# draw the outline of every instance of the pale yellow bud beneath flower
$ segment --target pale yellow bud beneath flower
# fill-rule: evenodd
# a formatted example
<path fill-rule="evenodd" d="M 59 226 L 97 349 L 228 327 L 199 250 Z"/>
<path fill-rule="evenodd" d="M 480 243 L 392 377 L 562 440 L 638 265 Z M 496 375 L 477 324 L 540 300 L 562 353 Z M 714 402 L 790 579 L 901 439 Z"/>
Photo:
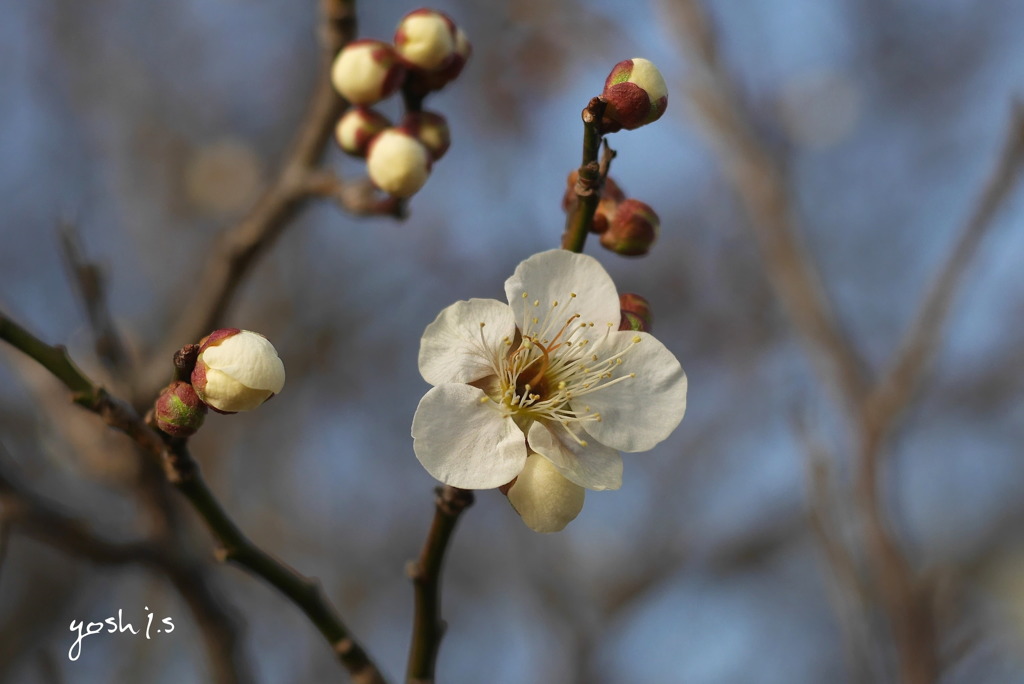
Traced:
<path fill-rule="evenodd" d="M 548 459 L 534 452 L 527 459 L 526 464 L 507 494 L 509 501 L 522 518 L 526 525 L 535 531 L 545 533 L 560 531 L 579 514 L 583 506 L 586 490 L 565 478 Z"/>
<path fill-rule="evenodd" d="M 388 129 L 379 134 L 372 142 L 367 157 L 367 168 L 370 179 L 380 189 L 396 197 L 410 197 L 421 188 L 429 176 L 430 164 L 430 156 L 425 146 L 407 133 L 396 129 Z"/>

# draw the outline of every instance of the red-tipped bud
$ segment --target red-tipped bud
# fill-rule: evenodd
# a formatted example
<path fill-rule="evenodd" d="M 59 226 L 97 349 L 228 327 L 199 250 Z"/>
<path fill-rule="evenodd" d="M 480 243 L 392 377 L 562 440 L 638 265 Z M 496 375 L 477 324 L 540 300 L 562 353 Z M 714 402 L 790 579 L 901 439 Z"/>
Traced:
<path fill-rule="evenodd" d="M 403 198 L 412 196 L 423 186 L 429 175 L 431 163 L 430 154 L 425 146 L 409 133 L 397 128 L 392 128 L 384 131 L 374 138 L 369 148 L 367 159 L 367 168 L 370 179 L 377 187 L 395 197 Z"/>
<path fill-rule="evenodd" d="M 206 405 L 202 402 L 193 388 L 190 384 L 182 381 L 176 381 L 162 390 L 155 403 L 153 416 L 159 429 L 168 434 L 175 437 L 188 437 L 194 434 L 202 425 L 208 410 Z"/>
<path fill-rule="evenodd" d="M 372 109 L 361 107 L 352 107 L 339 120 L 335 129 L 335 138 L 342 150 L 351 155 L 359 157 L 365 157 L 371 142 L 375 136 L 392 125 L 386 117 Z"/>
<path fill-rule="evenodd" d="M 472 48 L 467 36 L 461 28 L 456 28 L 455 51 L 447 66 L 434 70 L 426 70 L 418 68 L 409 67 L 406 80 L 403 87 L 415 95 L 424 96 L 430 93 L 441 89 L 460 75 L 472 52 Z"/>
<path fill-rule="evenodd" d="M 392 45 L 376 40 L 357 40 L 345 46 L 336 57 L 331 70 L 332 83 L 339 94 L 351 103 L 357 105 L 371 105 L 389 96 L 399 88 L 405 76 L 405 68 Z"/>
<path fill-rule="evenodd" d="M 623 201 L 619 206 L 606 231 L 601 234 L 600 241 L 603 246 L 612 251 L 625 256 L 637 256 L 646 254 L 657 236 L 660 224 L 658 216 L 650 206 L 631 197 Z"/>
<path fill-rule="evenodd" d="M 661 117 L 667 106 L 667 87 L 663 77 L 655 65 L 646 59 L 636 58 L 617 63 L 607 78 L 600 98 L 607 103 L 601 125 L 604 132 L 613 132 L 623 129 L 631 130 L 652 122 Z"/>
<path fill-rule="evenodd" d="M 221 413 L 232 413 L 254 409 L 282 390 L 285 380 L 285 369 L 272 344 L 260 334 L 240 329 L 221 329 L 212 333 L 201 341 L 199 352 L 192 375 L 192 385 L 200 399 L 213 409 Z"/>
<path fill-rule="evenodd" d="M 644 297 L 631 293 L 620 294 L 620 305 L 621 315 L 620 330 L 628 330 L 650 332 L 652 324 L 652 316 L 649 303 Z"/>
<path fill-rule="evenodd" d="M 439 160 L 449 149 L 451 140 L 449 127 L 445 118 L 437 113 L 425 111 L 408 113 L 403 119 L 399 128 L 413 136 L 426 147 L 433 161 Z"/>
<path fill-rule="evenodd" d="M 448 66 L 455 56 L 457 29 L 456 25 L 447 15 L 432 9 L 423 8 L 412 11 L 401 19 L 394 36 L 395 49 L 404 62 L 410 67 L 431 71 L 442 69 Z"/>

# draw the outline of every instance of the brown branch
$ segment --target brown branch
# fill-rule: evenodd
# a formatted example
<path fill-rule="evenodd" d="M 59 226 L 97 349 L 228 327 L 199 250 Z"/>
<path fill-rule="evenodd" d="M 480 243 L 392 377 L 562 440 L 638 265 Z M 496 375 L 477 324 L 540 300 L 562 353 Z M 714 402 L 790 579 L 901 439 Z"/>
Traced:
<path fill-rule="evenodd" d="M 218 559 L 236 564 L 269 583 L 301 609 L 331 645 L 356 684 L 384 684 L 384 679 L 363 648 L 355 639 L 325 595 L 318 580 L 307 577 L 276 559 L 252 542 L 238 527 L 223 508 L 202 477 L 198 465 L 191 457 L 183 440 L 172 440 L 172 446 L 166 465 L 169 479 L 188 500 L 221 545 L 217 553 Z"/>
<path fill-rule="evenodd" d="M 899 616 L 893 621 L 897 642 L 905 656 L 900 659 L 903 680 L 909 682 L 930 682 L 937 679 L 941 666 L 937 645 L 936 623 L 930 586 L 915 578 L 915 573 L 898 547 L 886 520 L 879 485 L 883 443 L 909 405 L 941 340 L 941 330 L 965 271 L 982 239 L 993 223 L 993 219 L 1012 188 L 1024 163 L 1024 112 L 1018 104 L 1012 111 L 1010 125 L 1000 156 L 977 205 L 914 319 L 888 370 L 877 383 L 867 399 L 859 417 L 861 438 L 856 488 L 867 524 L 867 540 L 879 585 L 890 616 Z"/>
<path fill-rule="evenodd" d="M 865 540 L 873 575 L 897 642 L 902 682 L 933 682 L 939 675 L 938 641 L 930 586 L 916 575 L 889 528 L 879 490 L 879 463 L 886 434 L 894 427 L 898 415 L 907 407 L 939 342 L 941 328 L 965 270 L 998 209 L 1010 191 L 1024 161 L 1024 129 L 1020 107 L 1016 109 L 1002 157 L 978 205 L 921 308 L 889 370 L 873 386 L 866 382 L 859 356 L 840 330 L 819 281 L 813 261 L 799 243 L 783 168 L 759 141 L 739 102 L 728 74 L 719 64 L 714 36 L 699 0 L 684 0 L 673 5 L 692 58 L 700 73 L 690 95 L 710 131 L 746 209 L 755 236 L 761 248 L 774 288 L 813 355 L 820 376 L 835 390 L 858 433 L 856 495 L 865 523 Z"/>
<path fill-rule="evenodd" d="M 435 515 L 423 548 L 417 561 L 409 564 L 408 573 L 413 582 L 415 595 L 415 609 L 413 629 L 407 672 L 407 684 L 432 684 L 435 680 L 435 667 L 441 640 L 445 630 L 445 625 L 440 615 L 440 589 L 442 568 L 445 553 L 456 524 L 462 512 L 474 503 L 474 492 L 447 486 L 436 488 Z"/>
<path fill-rule="evenodd" d="M 121 542 L 110 540 L 97 534 L 77 517 L 68 513 L 34 492 L 17 477 L 8 465 L 4 449 L 0 444 L 0 501 L 3 505 L 0 524 L 17 524 L 20 531 L 34 538 L 99 565 L 116 565 L 139 564 L 166 575 L 186 602 L 204 636 L 203 642 L 213 674 L 212 680 L 221 684 L 243 684 L 255 681 L 238 637 L 235 620 L 215 594 L 202 568 L 188 562 L 175 553 L 174 547 L 169 547 L 156 540 Z"/>
<path fill-rule="evenodd" d="M 981 242 L 994 222 L 994 217 L 1015 185 L 1024 163 L 1024 103 L 1017 102 L 1012 108 L 1009 125 L 999 158 L 969 219 L 963 227 L 952 251 L 933 282 L 889 367 L 869 397 L 865 411 L 871 421 L 884 432 L 896 422 L 900 413 L 909 405 L 941 340 L 941 331 L 966 270 Z"/>
<path fill-rule="evenodd" d="M 59 233 L 62 252 L 69 272 L 76 286 L 92 332 L 94 346 L 98 359 L 117 381 L 125 382 L 129 379 L 130 357 L 126 345 L 116 327 L 108 306 L 106 280 L 101 266 L 89 261 L 85 256 L 76 224 L 66 220 L 61 224 Z"/>
<path fill-rule="evenodd" d="M 187 551 L 187 536 L 182 519 L 169 493 L 160 468 L 147 460 L 139 470 L 138 494 L 141 504 L 151 513 L 157 528 L 152 543 L 164 548 L 181 550 L 174 563 L 167 559 L 158 566 L 169 578 L 190 609 L 201 631 L 214 681 L 229 684 L 252 681 L 254 677 L 242 649 L 238 622 L 224 601 L 213 590 L 207 567 Z M 134 395 L 131 358 L 114 324 L 107 305 L 105 281 L 101 268 L 86 259 L 75 224 L 67 222 L 61 226 L 60 237 L 67 266 L 76 284 L 91 327 L 98 358 L 129 395 Z"/>
<path fill-rule="evenodd" d="M 866 542 L 872 569 L 898 648 L 901 679 L 909 684 L 932 682 L 938 677 L 938 641 L 927 587 L 917 577 L 889 529 L 878 489 L 878 457 L 882 444 L 880 432 L 867 429 L 864 411 L 870 389 L 859 354 L 842 332 L 823 288 L 813 260 L 800 242 L 784 168 L 761 143 L 743 109 L 727 71 L 719 64 L 713 31 L 698 0 L 685 0 L 677 4 L 679 23 L 688 42 L 692 60 L 701 72 L 689 95 L 709 129 L 746 210 L 750 226 L 761 249 L 769 276 L 778 296 L 807 345 L 819 375 L 833 389 L 854 426 L 860 429 L 856 494 L 864 515 Z"/>
<path fill-rule="evenodd" d="M 77 556 L 97 564 L 106 565 L 140 564 L 155 567 L 161 566 L 168 558 L 159 548 L 148 542 L 116 542 L 97 535 L 77 518 L 61 512 L 40 498 L 13 484 L 7 473 L 0 469 L 0 500 L 3 504 L 3 518 L 5 522 L 17 526 L 19 530 L 32 537 L 63 549 Z"/>
<path fill-rule="evenodd" d="M 391 216 L 397 219 L 404 219 L 407 215 L 407 200 L 386 195 L 382 196 L 367 178 L 355 182 L 343 180 L 330 170 L 311 171 L 306 178 L 305 192 L 309 195 L 333 200 L 349 214 L 357 216 Z"/>
<path fill-rule="evenodd" d="M 853 674 L 853 681 L 867 681 L 878 680 L 877 663 L 872 659 L 866 609 L 870 593 L 862 580 L 856 559 L 842 537 L 842 529 L 836 517 L 843 512 L 834 510 L 835 505 L 830 493 L 832 480 L 830 461 L 824 445 L 813 438 L 806 422 L 797 419 L 796 431 L 800 435 L 806 458 L 808 497 L 808 523 L 829 568 L 830 592 L 843 637 L 848 666 Z"/>
<path fill-rule="evenodd" d="M 33 358 L 71 389 L 76 402 L 100 416 L 108 425 L 128 434 L 143 451 L 165 465 L 169 480 L 186 498 L 224 548 L 220 559 L 231 561 L 268 582 L 304 612 L 334 649 L 356 684 L 383 684 L 383 677 L 341 620 L 315 580 L 306 577 L 277 560 L 251 542 L 240 530 L 213 495 L 182 441 L 162 437 L 126 404 L 96 385 L 75 366 L 61 349 L 47 345 L 0 312 L 0 337 Z"/>
<path fill-rule="evenodd" d="M 807 347 L 818 373 L 846 407 L 859 407 L 867 391 L 863 362 L 844 334 L 823 288 L 820 277 L 801 240 L 787 182 L 787 172 L 760 141 L 740 104 L 730 76 L 719 62 L 713 33 L 698 0 L 683 0 L 673 4 L 693 65 L 699 69 L 688 94 L 708 129 L 747 214 L 749 226 L 762 253 L 769 278 L 780 300 Z"/>
<path fill-rule="evenodd" d="M 209 251 L 209 257 L 194 289 L 203 296 L 190 299 L 170 333 L 162 338 L 161 345 L 152 356 L 143 387 L 157 387 L 164 381 L 165 363 L 182 344 L 195 342 L 218 326 L 240 285 L 257 259 L 265 253 L 290 224 L 291 220 L 311 197 L 309 176 L 317 167 L 345 105 L 331 84 L 329 77 L 330 66 L 338 50 L 356 35 L 355 0 L 321 0 L 319 75 L 305 116 L 299 126 L 297 136 L 274 181 L 241 222 L 225 231 Z"/>

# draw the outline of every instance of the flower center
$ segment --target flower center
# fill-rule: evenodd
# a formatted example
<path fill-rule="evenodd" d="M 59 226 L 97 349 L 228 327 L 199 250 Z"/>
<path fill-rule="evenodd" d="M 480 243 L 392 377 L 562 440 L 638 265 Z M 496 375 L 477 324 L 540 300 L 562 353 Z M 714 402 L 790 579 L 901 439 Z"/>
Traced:
<path fill-rule="evenodd" d="M 559 302 L 554 300 L 542 318 L 540 300 L 534 300 L 531 308 L 527 294 L 523 293 L 525 312 L 523 328 L 517 327 L 515 338 L 505 338 L 506 355 L 500 358 L 497 378 L 484 401 L 493 400 L 526 431 L 533 420 L 554 421 L 564 426 L 581 446 L 587 445 L 574 429 L 589 421 L 601 421 L 601 415 L 586 404 L 586 396 L 621 382 L 635 378 L 635 373 L 623 372 L 623 357 L 643 339 L 635 334 L 631 344 L 604 357 L 591 351 L 597 338 L 594 322 L 582 321 L 579 312 L 564 317 L 558 316 Z M 575 293 L 570 293 L 570 301 L 576 298 Z"/>

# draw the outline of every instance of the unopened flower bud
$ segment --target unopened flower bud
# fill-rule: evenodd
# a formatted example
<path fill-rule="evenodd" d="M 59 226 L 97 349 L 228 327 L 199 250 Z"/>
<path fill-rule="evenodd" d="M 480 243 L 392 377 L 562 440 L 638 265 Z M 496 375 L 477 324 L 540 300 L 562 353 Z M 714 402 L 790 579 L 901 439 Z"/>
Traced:
<path fill-rule="evenodd" d="M 376 136 L 370 145 L 367 157 L 367 168 L 370 179 L 377 187 L 393 196 L 402 198 L 412 196 L 423 186 L 429 175 L 431 162 L 429 153 L 426 147 L 409 133 L 392 127 Z"/>
<path fill-rule="evenodd" d="M 585 489 L 565 478 L 548 459 L 538 454 L 534 453 L 529 455 L 524 468 L 507 492 L 509 501 L 528 527 L 538 532 L 547 533 L 560 531 L 579 514 L 583 506 L 585 495 Z"/>
<path fill-rule="evenodd" d="M 400 129 L 410 134 L 426 147 L 433 161 L 439 160 L 449 148 L 451 140 L 449 127 L 445 118 L 439 114 L 426 111 L 408 113 L 401 122 Z"/>
<path fill-rule="evenodd" d="M 637 331 L 650 332 L 652 323 L 652 316 L 649 303 L 644 297 L 631 293 L 622 293 L 620 297 L 621 323 L 619 329 Z"/>
<path fill-rule="evenodd" d="M 236 329 L 221 329 L 212 333 L 201 341 L 200 351 L 192 375 L 192 385 L 201 400 L 220 413 L 232 413 L 254 409 L 282 390 L 285 380 L 284 366 L 272 344 L 259 333 Z"/>
<path fill-rule="evenodd" d="M 153 414 L 157 427 L 164 432 L 175 437 L 189 437 L 203 425 L 208 408 L 200 399 L 190 384 L 182 381 L 175 381 L 165 388 L 160 394 L 155 402 Z"/>
<path fill-rule="evenodd" d="M 409 66 L 430 71 L 445 68 L 456 56 L 456 27 L 453 21 L 443 13 L 430 9 L 422 8 L 412 11 L 401 19 L 394 36 L 395 49 L 399 55 Z"/>
<path fill-rule="evenodd" d="M 601 98 L 606 104 L 602 124 L 604 132 L 613 132 L 623 129 L 631 130 L 652 122 L 661 117 L 667 107 L 667 87 L 663 77 L 655 65 L 646 59 L 636 58 L 617 63 L 607 78 Z"/>
<path fill-rule="evenodd" d="M 405 69 L 392 45 L 376 40 L 357 40 L 346 45 L 336 57 L 332 67 L 331 76 L 333 85 L 340 95 L 354 105 L 371 105 L 385 98 L 396 91 L 401 84 L 405 75 Z"/>
<path fill-rule="evenodd" d="M 601 234 L 600 241 L 603 246 L 612 251 L 625 256 L 637 256 L 645 254 L 656 239 L 660 224 L 658 216 L 650 206 L 631 197 L 623 201 L 619 206 L 607 230 Z"/>
<path fill-rule="evenodd" d="M 386 117 L 372 109 L 361 107 L 352 107 L 339 120 L 335 129 L 335 137 L 342 150 L 351 155 L 365 158 L 370 143 L 376 135 L 392 125 Z"/>
<path fill-rule="evenodd" d="M 455 47 L 453 55 L 447 65 L 439 69 L 431 70 L 410 67 L 403 87 L 414 94 L 422 96 L 441 89 L 460 75 L 472 52 L 472 48 L 467 36 L 461 28 L 456 28 Z"/>

